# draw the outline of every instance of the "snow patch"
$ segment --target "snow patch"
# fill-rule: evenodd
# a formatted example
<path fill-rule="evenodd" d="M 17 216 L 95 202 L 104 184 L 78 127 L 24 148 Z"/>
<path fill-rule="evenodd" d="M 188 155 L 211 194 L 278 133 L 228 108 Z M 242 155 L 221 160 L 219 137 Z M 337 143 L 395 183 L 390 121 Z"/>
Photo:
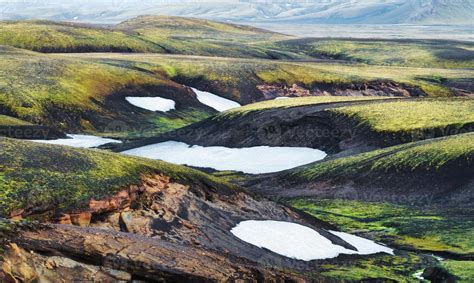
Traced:
<path fill-rule="evenodd" d="M 100 137 L 96 136 L 86 135 L 82 135 L 68 134 L 68 138 L 63 139 L 47 140 L 30 140 L 35 142 L 51 144 L 60 145 L 65 145 L 74 147 L 85 148 L 91 148 L 100 146 L 105 144 L 112 143 L 121 143 L 121 141 L 117 140 Z"/>
<path fill-rule="evenodd" d="M 194 88 L 191 88 L 197 96 L 197 99 L 202 103 L 218 111 L 222 112 L 230 109 L 239 107 L 241 106 L 240 104 L 236 102 L 216 95 L 209 92 L 201 91 Z"/>
<path fill-rule="evenodd" d="M 187 165 L 199 167 L 209 167 L 218 170 L 231 170 L 254 174 L 276 172 L 300 166 L 321 160 L 326 157 L 326 153 L 320 150 L 301 147 L 272 147 L 264 146 L 245 148 L 231 148 L 216 146 L 213 147 L 191 146 L 185 143 L 173 141 L 159 143 L 137 148 L 123 152 L 124 154 L 162 160 L 177 164 Z"/>
<path fill-rule="evenodd" d="M 151 111 L 156 111 L 167 112 L 175 109 L 175 105 L 176 105 L 175 101 L 172 100 L 159 97 L 126 97 L 125 99 L 131 104 L 140 108 L 142 108 Z"/>
<path fill-rule="evenodd" d="M 370 240 L 350 234 L 344 232 L 334 231 L 328 231 L 335 235 L 344 240 L 344 241 L 357 248 L 358 254 L 365 255 L 377 253 L 382 252 L 393 255 L 393 250 L 385 246 L 380 245 Z"/>
<path fill-rule="evenodd" d="M 307 261 L 319 259 L 335 258 L 340 254 L 372 254 L 382 252 L 393 254 L 393 251 L 372 241 L 352 235 L 340 232 L 331 231 L 330 233 L 342 235 L 344 240 L 356 248 L 359 252 L 347 249 L 341 246 L 334 244 L 328 239 L 309 227 L 294 223 L 268 220 L 264 221 L 251 220 L 241 222 L 231 230 L 232 234 L 244 241 L 260 248 L 265 248 L 281 255 L 291 258 Z"/>
<path fill-rule="evenodd" d="M 424 272 L 424 270 L 420 270 L 422 271 L 419 271 L 415 273 L 414 274 L 413 276 L 417 279 L 423 281 L 426 279 L 422 276 Z"/>

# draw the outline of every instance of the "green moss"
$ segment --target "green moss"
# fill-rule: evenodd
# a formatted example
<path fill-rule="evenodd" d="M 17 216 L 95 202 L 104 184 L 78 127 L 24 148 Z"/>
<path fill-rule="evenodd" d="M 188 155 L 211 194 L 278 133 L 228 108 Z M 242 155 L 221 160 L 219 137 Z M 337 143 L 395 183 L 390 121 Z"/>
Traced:
<path fill-rule="evenodd" d="M 391 280 L 399 282 L 413 282 L 416 280 L 410 279 L 410 273 L 414 273 L 416 266 L 421 266 L 422 260 L 414 254 L 409 254 L 402 256 L 374 256 L 363 259 L 354 259 L 351 263 L 344 266 L 333 264 L 323 264 L 321 270 L 320 274 L 329 278 L 333 281 L 337 280 L 354 282 L 358 282 L 368 280 L 382 280 L 387 281 Z"/>
<path fill-rule="evenodd" d="M 216 187 L 228 185 L 219 179 L 188 168 L 163 162 L 137 158 L 95 150 L 78 149 L 68 147 L 47 145 L 8 139 L 0 137 L 0 215 L 4 216 L 16 209 L 24 209 L 29 210 L 33 208 L 41 210 L 46 208 L 55 209 L 80 209 L 92 198 L 99 199 L 113 194 L 119 190 L 133 184 L 138 184 L 141 177 L 157 173 L 161 173 L 170 177 L 175 181 L 187 184 L 205 184 Z"/>
<path fill-rule="evenodd" d="M 20 119 L 31 123 L 55 127 L 67 132 L 85 132 L 97 134 L 116 135 L 110 132 L 110 125 L 120 124 L 124 128 L 136 135 L 154 132 L 158 133 L 192 123 L 210 116 L 213 112 L 197 105 L 181 103 L 176 111 L 169 112 L 143 112 L 133 111 L 124 99 L 116 99 L 119 95 L 140 96 L 148 95 L 152 96 L 163 92 L 176 96 L 176 100 L 180 102 L 180 96 L 187 94 L 185 89 L 158 74 L 153 74 L 145 70 L 138 70 L 128 64 L 116 65 L 106 64 L 42 54 L 10 48 L 2 48 L 0 52 L 0 106 Z M 3 117 L 0 121 L 7 121 Z M 121 133 L 123 137 L 128 133 Z"/>
<path fill-rule="evenodd" d="M 45 21 L 6 21 L 0 22 L 0 45 L 6 45 L 41 52 L 123 52 L 146 53 L 167 53 L 196 55 L 246 57 L 271 58 L 268 52 L 272 51 L 270 43 L 280 39 L 286 39 L 291 37 L 250 27 L 214 22 L 205 20 L 160 16 L 142 16 L 108 28 L 103 28 L 92 25 Z M 279 56 L 283 57 L 292 56 L 292 52 L 282 51 L 280 52 L 273 52 L 273 56 Z"/>
<path fill-rule="evenodd" d="M 48 52 L 86 52 L 97 51 L 107 52 L 111 51 L 122 52 L 164 52 L 164 50 L 157 45 L 121 31 L 70 23 L 59 23 L 44 21 L 17 21 L 9 22 L 5 21 L 0 23 L 0 45 L 6 45 L 35 51 Z"/>
<path fill-rule="evenodd" d="M 133 139 L 136 138 L 152 137 L 166 132 L 181 128 L 205 119 L 211 116 L 213 112 L 197 109 L 192 107 L 188 107 L 182 110 L 176 110 L 168 112 L 164 115 L 156 115 L 148 120 L 152 126 L 146 128 L 142 127 L 135 129 L 131 128 L 124 131 L 116 132 L 118 131 L 102 133 L 109 137 Z"/>
<path fill-rule="evenodd" d="M 0 126 L 18 126 L 31 125 L 31 123 L 25 121 L 12 117 L 4 115 L 0 115 Z"/>
<path fill-rule="evenodd" d="M 473 211 L 459 210 L 452 210 L 424 207 L 426 208 L 404 205 L 397 205 L 385 203 L 372 203 L 360 201 L 338 200 L 324 200 L 298 199 L 290 202 L 291 205 L 308 213 L 318 218 L 333 224 L 344 231 L 361 234 L 369 235 L 376 240 L 399 246 L 409 246 L 416 249 L 443 252 L 451 252 L 463 254 L 470 254 L 474 252 L 474 241 L 470 235 L 474 232 L 472 219 L 468 216 Z"/>
<path fill-rule="evenodd" d="M 313 96 L 311 97 L 304 97 L 292 98 L 276 100 L 270 100 L 251 104 L 241 107 L 229 110 L 225 112 L 219 114 L 214 118 L 219 119 L 227 119 L 231 118 L 245 115 L 252 112 L 265 110 L 279 108 L 289 108 L 310 105 L 326 104 L 333 103 L 346 102 L 363 101 L 383 99 L 388 99 L 388 97 L 366 97 L 334 96 Z"/>
<path fill-rule="evenodd" d="M 466 43 L 443 41 L 415 40 L 373 40 L 325 39 L 309 40 L 297 40 L 285 41 L 278 44 L 283 48 L 298 48 L 304 53 L 315 57 L 334 58 L 375 65 L 408 66 L 418 67 L 453 68 L 474 68 L 474 55 L 472 43 Z"/>
<path fill-rule="evenodd" d="M 180 82 L 212 86 L 213 92 L 230 99 L 243 102 L 242 97 L 248 96 L 261 97 L 261 93 L 257 90 L 257 86 L 269 84 L 291 87 L 294 83 L 309 88 L 331 86 L 344 89 L 353 84 L 364 85 L 376 81 L 392 81 L 407 87 L 422 89 L 430 96 L 435 97 L 451 95 L 451 90 L 446 86 L 436 81 L 430 81 L 422 79 L 431 76 L 438 76 L 450 80 L 464 79 L 474 77 L 474 71 L 467 69 L 442 69 L 381 66 L 353 64 L 314 62 L 293 62 L 255 59 L 179 56 L 171 56 L 155 54 L 128 55 L 118 54 L 71 54 L 66 57 L 76 57 L 111 64 L 134 66 L 167 76 Z M 249 98 L 244 103 L 253 102 Z"/>
<path fill-rule="evenodd" d="M 474 262 L 472 261 L 462 261 L 450 260 L 446 260 L 441 263 L 441 266 L 445 268 L 449 273 L 459 278 L 459 282 L 464 283 L 474 282 Z"/>
<path fill-rule="evenodd" d="M 323 162 L 320 162 L 292 170 L 288 176 L 292 178 L 301 178 L 305 180 L 349 178 L 354 177 L 361 172 L 365 172 L 366 174 L 379 173 L 383 174 L 389 171 L 402 172 L 411 172 L 417 170 L 437 170 L 450 163 L 456 162 L 472 164 L 474 160 L 474 133 L 468 133 L 452 136 L 405 144 L 364 153 L 348 157 L 339 158 Z"/>
<path fill-rule="evenodd" d="M 467 124 L 474 123 L 474 99 L 453 98 L 451 99 L 428 99 L 412 101 L 404 101 L 402 100 L 385 103 L 350 106 L 329 110 L 336 113 L 353 118 L 359 123 L 367 126 L 373 131 L 380 133 L 390 133 L 411 132 L 419 130 L 441 129 L 449 127 L 460 128 Z"/>

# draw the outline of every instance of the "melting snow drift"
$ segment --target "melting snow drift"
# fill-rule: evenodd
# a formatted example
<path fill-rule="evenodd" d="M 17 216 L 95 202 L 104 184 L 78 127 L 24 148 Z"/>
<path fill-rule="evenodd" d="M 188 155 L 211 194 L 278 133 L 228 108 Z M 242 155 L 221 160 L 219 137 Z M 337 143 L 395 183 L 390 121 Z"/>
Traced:
<path fill-rule="evenodd" d="M 151 111 L 156 111 L 167 112 L 175 109 L 175 101 L 172 100 L 159 97 L 126 97 L 125 99 L 131 104 L 140 108 L 142 108 Z"/>
<path fill-rule="evenodd" d="M 394 250 L 376 243 L 367 239 L 341 232 L 329 231 L 333 234 L 339 237 L 356 248 L 358 252 L 334 244 L 328 239 L 311 228 L 294 223 L 277 221 L 258 221 L 253 220 L 241 222 L 230 232 L 240 239 L 246 242 L 261 248 L 265 248 L 281 255 L 291 258 L 307 261 L 319 259 L 335 258 L 340 254 L 357 254 L 364 255 L 382 252 L 392 254 Z"/>
<path fill-rule="evenodd" d="M 97 147 L 109 143 L 121 143 L 121 141 L 96 136 L 86 135 L 77 135 L 69 134 L 67 139 L 44 140 L 31 140 L 31 141 L 50 144 L 61 145 L 66 145 L 74 147 L 87 148 Z"/>
<path fill-rule="evenodd" d="M 256 174 L 276 172 L 308 164 L 322 159 L 327 156 L 323 151 L 315 149 L 300 147 L 273 147 L 263 146 L 247 148 L 240 148 L 214 147 L 191 146 L 181 142 L 170 141 L 146 146 L 122 152 L 125 154 L 155 159 L 160 159 L 168 162 L 199 167 L 209 167 L 218 170 L 226 170 L 241 171 L 247 173 Z"/>
<path fill-rule="evenodd" d="M 220 112 L 225 111 L 229 109 L 236 108 L 241 106 L 240 104 L 236 102 L 216 95 L 208 92 L 198 90 L 194 88 L 191 89 L 196 93 L 197 97 L 198 100 L 202 103 Z"/>

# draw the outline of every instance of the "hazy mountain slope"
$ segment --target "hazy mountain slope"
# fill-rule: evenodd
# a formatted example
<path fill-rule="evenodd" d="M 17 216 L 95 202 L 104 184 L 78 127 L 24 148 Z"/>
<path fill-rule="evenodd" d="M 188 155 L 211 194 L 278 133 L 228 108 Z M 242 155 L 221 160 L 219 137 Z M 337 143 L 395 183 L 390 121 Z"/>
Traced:
<path fill-rule="evenodd" d="M 72 20 L 89 21 L 105 23 L 116 23 L 138 15 L 152 14 L 188 16 L 211 19 L 228 20 L 244 22 L 252 21 L 259 22 L 263 21 L 300 23 L 365 24 L 389 24 L 412 23 L 437 24 L 473 24 L 474 3 L 469 0 L 372 0 L 366 1 L 320 0 L 301 2 L 294 1 L 290 3 L 276 3 L 272 4 L 249 0 L 245 1 L 179 1 L 168 2 L 136 1 L 124 1 L 116 2 L 111 0 L 95 1 L 77 0 L 64 3 L 57 1 L 4 1 L 0 3 L 0 18 L 7 19 L 38 18 L 36 17 L 58 20 Z"/>
<path fill-rule="evenodd" d="M 54 52 L 62 53 L 81 52 L 123 52 L 146 53 L 166 53 L 211 56 L 266 58 L 268 59 L 291 58 L 295 55 L 290 51 L 280 51 L 272 49 L 271 43 L 275 41 L 293 38 L 281 34 L 249 26 L 232 24 L 193 18 L 161 16 L 140 16 L 123 22 L 117 25 L 107 27 L 86 23 L 63 22 L 39 20 L 15 21 L 0 21 L 0 45 L 5 45 L 47 53 Z"/>

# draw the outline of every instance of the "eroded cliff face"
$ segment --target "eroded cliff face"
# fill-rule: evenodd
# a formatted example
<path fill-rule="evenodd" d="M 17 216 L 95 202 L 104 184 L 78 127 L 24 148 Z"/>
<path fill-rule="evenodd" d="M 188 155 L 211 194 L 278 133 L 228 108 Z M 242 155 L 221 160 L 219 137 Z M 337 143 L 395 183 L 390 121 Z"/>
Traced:
<path fill-rule="evenodd" d="M 290 86 L 274 84 L 266 84 L 258 85 L 257 88 L 263 95 L 265 99 L 273 99 L 279 97 L 294 97 L 317 96 L 379 96 L 402 97 L 415 97 L 426 96 L 426 94 L 419 88 L 390 81 L 371 81 L 373 82 L 361 83 L 356 83 L 344 85 L 330 84 L 321 84 L 310 88 L 296 84 Z"/>
<path fill-rule="evenodd" d="M 271 201 L 258 198 L 239 188 L 214 187 L 204 184 L 184 185 L 160 174 L 143 177 L 141 184 L 128 187 L 109 197 L 90 201 L 84 209 L 72 211 L 53 209 L 42 211 L 27 210 L 17 211 L 9 217 L 16 220 L 27 217 L 40 222 L 9 222 L 14 228 L 2 233 L 5 250 L 2 261 L 1 277 L 6 281 L 13 282 L 37 280 L 41 278 L 63 278 L 66 282 L 70 275 L 85 281 L 95 275 L 106 281 L 138 279 L 163 281 L 184 280 L 189 281 L 228 280 L 241 279 L 253 281 L 267 281 L 302 280 L 314 269 L 315 263 L 290 259 L 246 243 L 231 235 L 230 230 L 243 220 L 275 220 L 296 222 L 313 228 L 336 244 L 354 249 L 351 245 L 325 231 L 331 226 Z"/>

